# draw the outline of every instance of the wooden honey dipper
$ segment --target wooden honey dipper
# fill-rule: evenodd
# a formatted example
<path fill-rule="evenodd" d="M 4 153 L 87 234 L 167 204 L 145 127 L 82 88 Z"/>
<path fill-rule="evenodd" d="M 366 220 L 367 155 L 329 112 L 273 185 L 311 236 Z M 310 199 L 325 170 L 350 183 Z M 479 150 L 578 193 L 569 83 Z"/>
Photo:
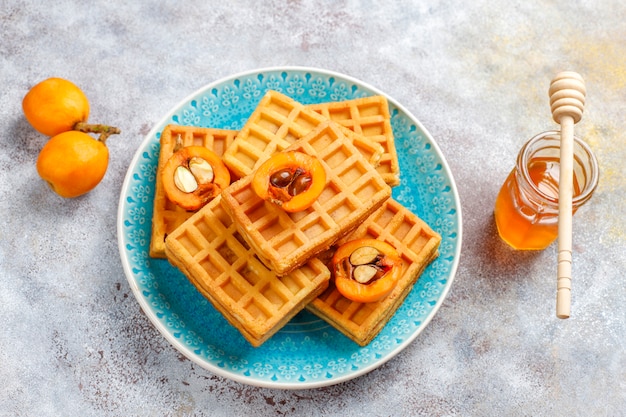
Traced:
<path fill-rule="evenodd" d="M 551 111 L 555 122 L 560 124 L 560 157 L 559 192 L 558 243 L 557 287 L 556 310 L 557 317 L 563 319 L 570 317 L 572 266 L 572 209 L 573 187 L 573 172 L 574 124 L 580 121 L 584 108 L 586 92 L 583 78 L 577 72 L 565 71 L 557 74 L 550 84 L 549 92 Z"/>

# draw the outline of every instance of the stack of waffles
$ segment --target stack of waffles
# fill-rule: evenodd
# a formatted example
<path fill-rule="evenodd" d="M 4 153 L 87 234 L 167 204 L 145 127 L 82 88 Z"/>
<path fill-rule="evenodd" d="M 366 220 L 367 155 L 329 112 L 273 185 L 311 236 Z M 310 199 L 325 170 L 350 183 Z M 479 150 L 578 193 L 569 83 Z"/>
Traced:
<path fill-rule="evenodd" d="M 399 169 L 386 98 L 381 96 L 306 106 L 278 92 L 268 91 L 240 131 L 229 131 L 207 128 L 167 126 L 161 135 L 161 152 L 158 171 L 173 152 L 173 141 L 202 144 L 220 155 L 236 180 L 220 194 L 196 212 L 187 212 L 176 207 L 165 197 L 158 174 L 154 207 L 151 257 L 165 257 L 185 274 L 193 284 L 253 346 L 260 346 L 305 307 L 360 345 L 365 346 L 378 334 L 400 305 L 426 266 L 437 256 L 440 237 L 421 220 L 391 197 L 391 188 L 399 183 Z M 335 289 L 327 261 L 339 244 L 360 237 L 368 237 L 385 241 L 395 247 L 403 261 L 402 277 L 391 294 L 376 303 L 356 303 L 345 298 Z M 289 214 L 277 205 L 259 198 L 252 188 L 252 177 L 258 167 L 275 153 L 284 151 L 296 151 L 313 156 L 321 162 L 326 173 L 326 187 L 310 208 Z"/>

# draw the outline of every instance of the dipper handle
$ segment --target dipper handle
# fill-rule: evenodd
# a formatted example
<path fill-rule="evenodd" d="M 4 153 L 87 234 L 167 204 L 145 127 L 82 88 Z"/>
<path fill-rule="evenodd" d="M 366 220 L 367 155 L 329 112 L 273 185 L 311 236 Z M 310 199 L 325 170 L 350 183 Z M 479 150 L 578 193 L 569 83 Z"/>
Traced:
<path fill-rule="evenodd" d="M 558 245 L 557 284 L 556 313 L 557 317 L 563 319 L 570 317 L 572 268 L 572 206 L 573 184 L 573 166 L 574 124 L 580 121 L 584 109 L 586 92 L 583 78 L 577 72 L 566 71 L 557 74 L 550 84 L 549 93 L 551 110 L 554 121 L 561 126 L 559 194 Z"/>

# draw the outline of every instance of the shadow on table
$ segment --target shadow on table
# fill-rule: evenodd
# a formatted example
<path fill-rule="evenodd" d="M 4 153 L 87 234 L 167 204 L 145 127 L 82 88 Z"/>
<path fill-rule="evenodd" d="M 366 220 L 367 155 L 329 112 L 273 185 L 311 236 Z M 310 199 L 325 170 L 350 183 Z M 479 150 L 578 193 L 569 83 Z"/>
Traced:
<path fill-rule="evenodd" d="M 492 212 L 490 215 L 480 220 L 480 224 L 476 229 L 476 234 L 474 238 L 476 242 L 483 242 L 478 246 L 469 241 L 468 255 L 474 257 L 474 262 L 478 264 L 482 276 L 497 285 L 503 281 L 518 280 L 523 280 L 527 276 L 524 272 L 532 269 L 532 265 L 545 256 L 544 251 L 527 251 L 515 250 L 509 246 L 499 237 Z"/>

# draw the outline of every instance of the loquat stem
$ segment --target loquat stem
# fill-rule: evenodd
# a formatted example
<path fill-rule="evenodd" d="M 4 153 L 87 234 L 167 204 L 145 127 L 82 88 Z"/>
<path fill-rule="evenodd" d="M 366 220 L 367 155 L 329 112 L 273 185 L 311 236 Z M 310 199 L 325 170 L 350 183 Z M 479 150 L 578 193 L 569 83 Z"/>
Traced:
<path fill-rule="evenodd" d="M 99 124 L 92 124 L 83 122 L 79 122 L 74 125 L 74 130 L 80 131 L 86 133 L 93 133 L 99 135 L 98 140 L 105 143 L 108 137 L 113 134 L 120 134 L 121 132 L 119 128 L 107 125 Z"/>

